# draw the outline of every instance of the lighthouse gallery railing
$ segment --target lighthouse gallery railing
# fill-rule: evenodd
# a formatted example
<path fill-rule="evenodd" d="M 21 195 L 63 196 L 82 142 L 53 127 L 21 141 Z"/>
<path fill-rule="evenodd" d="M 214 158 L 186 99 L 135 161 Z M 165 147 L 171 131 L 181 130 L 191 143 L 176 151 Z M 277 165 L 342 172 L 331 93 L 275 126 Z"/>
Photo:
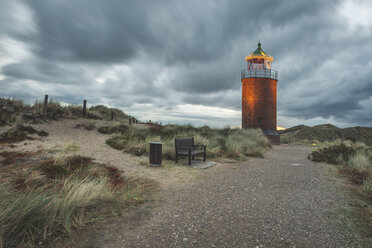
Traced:
<path fill-rule="evenodd" d="M 278 80 L 278 72 L 274 70 L 268 69 L 251 69 L 253 70 L 247 69 L 243 69 L 241 72 L 241 78 L 270 78 L 276 80 Z"/>

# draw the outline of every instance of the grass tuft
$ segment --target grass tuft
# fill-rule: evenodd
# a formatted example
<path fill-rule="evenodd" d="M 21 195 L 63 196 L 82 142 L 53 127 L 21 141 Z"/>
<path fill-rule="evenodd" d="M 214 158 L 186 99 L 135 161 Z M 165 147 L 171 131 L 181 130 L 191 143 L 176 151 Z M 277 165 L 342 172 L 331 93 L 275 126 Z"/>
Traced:
<path fill-rule="evenodd" d="M 114 210 L 123 211 L 123 207 L 142 201 L 142 196 L 151 183 L 147 181 L 135 180 L 124 178 L 121 172 L 116 167 L 93 163 L 89 157 L 74 156 L 57 159 L 42 160 L 35 164 L 26 163 L 14 165 L 8 165 L 6 170 L 2 170 L 0 174 L 0 247 L 32 246 L 41 241 L 46 244 L 58 236 L 67 235 L 80 226 L 96 219 L 103 214 L 110 214 Z"/>
<path fill-rule="evenodd" d="M 75 142 L 70 142 L 72 143 L 67 144 L 63 150 L 63 153 L 72 153 L 78 151 L 80 149 L 79 145 Z"/>
<path fill-rule="evenodd" d="M 96 122 L 95 121 L 91 121 L 86 123 L 80 124 L 78 124 L 74 127 L 79 129 L 82 128 L 83 128 L 87 130 L 88 131 L 90 131 L 94 129 L 96 125 Z"/>
<path fill-rule="evenodd" d="M 32 137 L 28 135 L 30 134 L 35 134 L 41 136 L 48 136 L 49 134 L 43 130 L 39 131 L 30 126 L 24 126 L 23 123 L 24 123 L 22 117 L 18 116 L 16 120 L 8 131 L 3 132 L 0 136 L 0 143 L 8 143 L 19 142 L 25 140 L 30 140 L 35 139 Z"/>

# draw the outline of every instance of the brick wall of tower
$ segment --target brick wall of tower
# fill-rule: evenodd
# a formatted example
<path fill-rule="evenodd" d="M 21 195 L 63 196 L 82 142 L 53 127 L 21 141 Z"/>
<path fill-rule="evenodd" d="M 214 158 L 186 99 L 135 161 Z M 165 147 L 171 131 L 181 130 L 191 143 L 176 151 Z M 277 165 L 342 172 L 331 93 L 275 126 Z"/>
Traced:
<path fill-rule="evenodd" d="M 276 121 L 277 103 L 277 80 L 272 79 L 268 78 L 243 78 L 242 81 L 242 128 L 260 128 L 264 131 L 270 130 L 275 131 L 277 125 Z"/>

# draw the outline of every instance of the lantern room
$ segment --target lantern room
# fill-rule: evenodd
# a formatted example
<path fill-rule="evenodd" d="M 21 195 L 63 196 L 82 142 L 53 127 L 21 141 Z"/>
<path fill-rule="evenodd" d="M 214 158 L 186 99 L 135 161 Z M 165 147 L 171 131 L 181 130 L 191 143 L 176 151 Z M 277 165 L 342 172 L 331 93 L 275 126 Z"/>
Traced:
<path fill-rule="evenodd" d="M 248 66 L 248 70 L 270 70 L 271 68 L 271 62 L 273 61 L 273 57 L 270 56 L 264 52 L 261 48 L 261 44 L 259 41 L 258 46 L 258 48 L 250 55 L 245 57 Z"/>

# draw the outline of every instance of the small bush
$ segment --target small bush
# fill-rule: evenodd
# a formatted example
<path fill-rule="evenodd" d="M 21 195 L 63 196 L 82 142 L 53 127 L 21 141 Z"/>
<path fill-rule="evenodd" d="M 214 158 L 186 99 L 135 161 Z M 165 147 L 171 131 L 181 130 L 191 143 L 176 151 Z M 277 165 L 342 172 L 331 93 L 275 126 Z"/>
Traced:
<path fill-rule="evenodd" d="M 127 129 L 130 128 L 126 125 L 125 125 L 114 123 L 114 124 L 106 126 L 103 126 L 98 129 L 98 133 L 99 132 L 103 134 L 121 133 L 124 133 L 129 130 Z"/>
<path fill-rule="evenodd" d="M 338 164 L 347 163 L 351 156 L 352 156 L 356 153 L 354 148 L 343 143 L 342 144 L 328 147 L 314 151 L 311 153 L 312 159 L 313 161 L 320 162 L 324 162 L 334 164 Z"/>
<path fill-rule="evenodd" d="M 352 181 L 362 186 L 363 190 L 370 192 L 372 172 L 372 148 L 365 145 L 361 143 L 355 143 L 348 141 L 347 142 L 337 141 L 339 142 L 329 143 L 330 146 L 318 149 L 312 152 L 308 157 L 314 161 L 330 163 L 332 164 L 339 165 L 340 170 L 346 173 Z"/>
<path fill-rule="evenodd" d="M 83 128 L 89 131 L 93 130 L 95 128 L 96 124 L 96 122 L 94 121 L 89 121 L 91 122 L 80 124 L 78 124 L 74 127 L 77 128 Z"/>
<path fill-rule="evenodd" d="M 100 113 L 96 111 L 92 110 L 88 110 L 87 114 L 87 118 L 92 119 L 98 120 L 102 120 L 103 119 Z"/>

